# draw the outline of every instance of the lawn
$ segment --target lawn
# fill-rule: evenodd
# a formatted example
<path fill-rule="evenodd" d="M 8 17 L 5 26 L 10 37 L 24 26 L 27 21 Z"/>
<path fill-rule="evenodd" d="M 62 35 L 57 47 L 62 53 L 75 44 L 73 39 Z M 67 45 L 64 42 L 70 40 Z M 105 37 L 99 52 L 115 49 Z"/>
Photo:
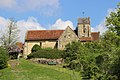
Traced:
<path fill-rule="evenodd" d="M 22 59 L 20 60 L 19 61 L 19 65 L 17 66 L 11 67 L 5 68 L 7 69 L 0 70 L 0 80 L 81 80 L 80 77 L 79 73 L 78 73 L 74 71 L 62 68 L 61 65 L 52 66 L 40 64 L 34 63 L 31 62 L 23 59 Z"/>

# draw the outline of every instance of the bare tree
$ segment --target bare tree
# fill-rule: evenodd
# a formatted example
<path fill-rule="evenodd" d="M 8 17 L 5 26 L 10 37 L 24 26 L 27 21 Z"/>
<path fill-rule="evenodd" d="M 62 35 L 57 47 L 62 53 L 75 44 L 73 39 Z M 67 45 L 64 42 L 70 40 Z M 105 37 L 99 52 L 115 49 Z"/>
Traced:
<path fill-rule="evenodd" d="M 16 21 L 13 19 L 9 19 L 9 21 L 6 27 L 7 27 L 2 35 L 0 39 L 0 41 L 2 45 L 2 46 L 9 47 L 13 45 L 16 45 L 14 44 L 18 41 L 19 37 L 19 30 L 16 24 Z"/>

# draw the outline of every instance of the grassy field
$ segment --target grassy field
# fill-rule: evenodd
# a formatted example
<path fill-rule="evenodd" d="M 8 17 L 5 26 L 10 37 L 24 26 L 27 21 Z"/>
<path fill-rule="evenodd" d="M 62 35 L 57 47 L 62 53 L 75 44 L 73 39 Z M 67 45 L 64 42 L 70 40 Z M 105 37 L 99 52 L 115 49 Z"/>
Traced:
<path fill-rule="evenodd" d="M 65 69 L 60 66 L 61 65 L 53 66 L 45 65 L 33 63 L 29 61 L 21 59 L 20 61 L 19 59 L 19 65 L 17 66 L 11 67 L 5 68 L 7 69 L 0 70 L 0 80 L 81 80 L 80 77 L 79 73 L 73 72 L 75 71 Z"/>

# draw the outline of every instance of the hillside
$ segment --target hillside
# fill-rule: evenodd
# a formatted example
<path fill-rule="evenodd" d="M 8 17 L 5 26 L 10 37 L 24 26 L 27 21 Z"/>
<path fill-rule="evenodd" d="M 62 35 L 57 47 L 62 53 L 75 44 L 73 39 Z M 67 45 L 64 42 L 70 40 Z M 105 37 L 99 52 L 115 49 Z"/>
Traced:
<path fill-rule="evenodd" d="M 79 78 L 79 74 L 73 71 L 62 68 L 60 65 L 55 66 L 51 66 L 39 64 L 33 63 L 29 61 L 21 59 L 20 61 L 19 59 L 19 65 L 15 66 L 12 66 L 8 68 L 1 70 L 0 71 L 0 80 L 82 80 Z"/>

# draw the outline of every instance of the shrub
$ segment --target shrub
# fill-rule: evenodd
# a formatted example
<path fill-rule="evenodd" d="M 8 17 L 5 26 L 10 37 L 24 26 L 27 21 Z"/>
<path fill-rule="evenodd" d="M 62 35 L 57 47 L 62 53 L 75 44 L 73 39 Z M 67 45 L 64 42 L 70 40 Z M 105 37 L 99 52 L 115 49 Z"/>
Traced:
<path fill-rule="evenodd" d="M 4 49 L 0 47 L 0 69 L 6 68 L 7 66 L 7 62 L 9 57 L 8 52 Z"/>
<path fill-rule="evenodd" d="M 61 54 L 64 52 L 62 50 L 54 49 L 47 48 L 45 49 L 40 49 L 39 51 L 35 52 L 32 53 L 27 56 L 29 58 L 27 59 L 34 58 L 43 58 L 52 59 L 56 59 L 61 58 Z"/>
<path fill-rule="evenodd" d="M 80 64 L 77 60 L 74 60 L 70 62 L 68 66 L 71 70 L 74 70 L 79 71 L 81 69 L 81 65 Z"/>
<path fill-rule="evenodd" d="M 21 51 L 22 50 L 18 47 L 13 45 L 13 46 L 8 47 L 8 50 L 10 59 L 17 59 L 19 54 Z"/>
<path fill-rule="evenodd" d="M 42 48 L 37 44 L 36 44 L 32 47 L 31 51 L 34 52 L 36 52 Z"/>

